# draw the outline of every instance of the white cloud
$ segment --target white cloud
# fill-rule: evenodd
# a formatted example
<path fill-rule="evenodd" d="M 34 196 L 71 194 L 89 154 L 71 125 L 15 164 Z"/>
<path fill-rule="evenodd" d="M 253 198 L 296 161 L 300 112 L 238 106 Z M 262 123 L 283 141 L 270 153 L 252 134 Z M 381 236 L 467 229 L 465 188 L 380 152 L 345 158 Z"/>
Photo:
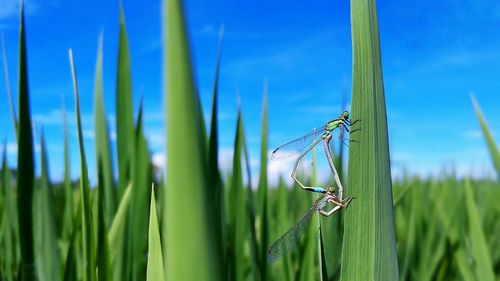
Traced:
<path fill-rule="evenodd" d="M 19 12 L 19 2 L 21 1 L 15 0 L 1 0 L 0 5 L 0 20 L 5 19 L 12 17 L 17 16 Z"/>
<path fill-rule="evenodd" d="M 221 148 L 220 150 L 219 148 L 218 162 L 219 168 L 221 172 L 223 175 L 232 170 L 233 156 L 233 149 L 227 148 Z"/>
<path fill-rule="evenodd" d="M 152 163 L 154 166 L 159 168 L 159 170 L 164 171 L 164 170 L 166 166 L 165 154 L 163 153 L 156 153 L 152 155 Z"/>
<path fill-rule="evenodd" d="M 15 17 L 18 17 L 20 12 L 20 1 L 18 0 L 1 0 L 0 3 L 0 20 L 3 20 Z M 38 4 L 33 1 L 26 1 L 24 2 L 25 8 L 25 12 L 27 15 L 31 15 L 36 13 L 39 9 Z"/>
<path fill-rule="evenodd" d="M 89 130 L 84 130 L 83 133 L 83 137 L 87 139 L 95 139 L 95 133 L 93 129 L 87 129 Z"/>
<path fill-rule="evenodd" d="M 43 126 L 52 125 L 61 125 L 63 122 L 63 118 L 62 111 L 58 109 L 54 110 L 52 110 L 48 113 L 44 114 L 33 114 L 33 122 L 36 124 L 45 125 Z M 69 121 L 68 118 L 67 121 Z M 69 117 L 68 115 L 67 118 Z"/>
<path fill-rule="evenodd" d="M 165 116 L 164 112 L 160 111 L 156 111 L 158 112 L 145 112 L 144 115 L 144 120 L 147 122 L 163 122 L 165 118 Z"/>
<path fill-rule="evenodd" d="M 13 142 L 9 142 L 11 143 L 7 143 L 6 148 L 6 154 L 11 155 L 17 155 L 18 149 L 17 143 Z M 5 146 L 3 145 L 1 146 L 0 147 L 0 151 L 1 151 L 0 155 L 3 155 L 5 148 Z"/>
<path fill-rule="evenodd" d="M 158 130 L 153 131 L 155 132 L 148 132 L 145 134 L 146 136 L 147 141 L 150 146 L 157 147 L 164 147 L 166 142 L 166 138 L 162 130 L 158 131 Z"/>

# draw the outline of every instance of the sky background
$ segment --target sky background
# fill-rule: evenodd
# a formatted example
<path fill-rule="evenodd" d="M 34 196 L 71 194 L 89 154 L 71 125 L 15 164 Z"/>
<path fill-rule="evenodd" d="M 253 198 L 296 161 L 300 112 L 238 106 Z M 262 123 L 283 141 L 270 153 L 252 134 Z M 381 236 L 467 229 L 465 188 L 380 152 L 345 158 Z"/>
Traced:
<path fill-rule="evenodd" d="M 283 143 L 308 132 L 340 114 L 343 93 L 350 99 L 352 63 L 349 10 L 349 1 L 185 1 L 185 6 L 195 73 L 205 115 L 208 121 L 212 102 L 212 90 L 219 29 L 224 24 L 224 40 L 219 93 L 220 164 L 224 170 L 230 167 L 239 98 L 243 114 L 253 173 L 256 182 L 259 160 L 262 98 L 265 81 L 269 84 L 269 151 Z M 498 142 L 500 130 L 500 3 L 496 0 L 464 1 L 397 0 L 393 1 L 378 1 L 377 5 L 393 177 L 398 177 L 403 171 L 422 176 L 440 176 L 444 170 L 455 170 L 459 176 L 491 177 L 494 173 L 489 155 L 471 105 L 469 94 L 475 95 Z M 63 98 L 68 114 L 73 178 L 78 178 L 79 168 L 73 94 L 67 50 L 73 48 L 80 89 L 85 144 L 92 180 L 95 184 L 95 169 L 93 121 L 93 85 L 98 39 L 102 31 L 104 39 L 104 83 L 105 105 L 114 140 L 115 116 L 115 88 L 118 30 L 119 1 L 97 1 L 25 0 L 29 84 L 32 115 L 35 128 L 36 156 L 39 157 L 40 128 L 46 136 L 52 180 L 61 180 L 63 173 L 63 147 L 62 110 Z M 144 94 L 145 130 L 155 163 L 164 163 L 165 146 L 164 109 L 162 90 L 161 1 L 131 1 L 123 0 L 132 64 L 134 108 L 136 114 L 140 96 Z M 17 96 L 19 0 L 0 0 L 0 31 L 4 33 L 8 66 L 13 93 Z M 15 166 L 17 161 L 15 140 L 2 71 L 0 82 L 0 137 L 2 143 L 6 142 L 9 166 Z M 270 182 L 275 182 L 279 173 L 289 175 L 293 161 L 269 162 Z M 329 174 L 323 162 L 319 174 L 325 177 Z"/>

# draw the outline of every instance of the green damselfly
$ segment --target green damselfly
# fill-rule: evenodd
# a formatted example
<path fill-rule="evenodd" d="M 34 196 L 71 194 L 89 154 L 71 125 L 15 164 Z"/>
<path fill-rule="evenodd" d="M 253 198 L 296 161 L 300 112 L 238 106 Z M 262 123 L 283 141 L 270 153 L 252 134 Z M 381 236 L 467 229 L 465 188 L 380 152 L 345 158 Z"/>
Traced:
<path fill-rule="evenodd" d="M 332 137 L 332 132 L 339 127 L 339 140 L 345 144 L 343 137 L 343 132 L 344 128 L 349 133 L 349 127 L 359 121 L 350 122 L 348 111 L 344 111 L 339 117 L 328 122 L 323 126 L 315 129 L 309 133 L 293 140 L 280 146 L 273 151 L 271 157 L 272 160 L 276 160 L 285 159 L 300 154 L 295 162 L 291 176 L 300 187 L 305 190 L 315 192 L 324 193 L 328 190 L 321 187 L 312 187 L 306 186 L 299 181 L 296 176 L 297 167 L 302 158 L 317 145 L 320 141 L 324 142 L 325 153 L 331 170 L 338 188 L 338 198 L 342 200 L 343 187 L 338 176 L 338 174 L 333 162 L 333 158 L 329 148 L 329 142 Z"/>

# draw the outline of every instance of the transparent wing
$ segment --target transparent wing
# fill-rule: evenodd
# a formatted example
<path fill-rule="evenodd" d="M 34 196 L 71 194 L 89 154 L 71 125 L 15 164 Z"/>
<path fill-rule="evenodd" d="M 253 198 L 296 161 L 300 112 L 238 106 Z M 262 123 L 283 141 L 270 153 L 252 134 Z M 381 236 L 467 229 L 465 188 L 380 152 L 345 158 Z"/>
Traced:
<path fill-rule="evenodd" d="M 273 262 L 277 259 L 283 256 L 291 250 L 297 243 L 301 236 L 305 231 L 310 220 L 313 215 L 318 209 L 318 205 L 315 203 L 303 216 L 299 221 L 284 234 L 268 249 L 267 254 L 267 258 L 268 262 Z"/>
<path fill-rule="evenodd" d="M 277 148 L 272 152 L 271 159 L 274 160 L 280 160 L 288 158 L 294 156 L 298 154 L 307 148 L 320 136 L 325 132 L 325 126 L 320 127 L 316 129 L 305 135 L 284 144 Z"/>

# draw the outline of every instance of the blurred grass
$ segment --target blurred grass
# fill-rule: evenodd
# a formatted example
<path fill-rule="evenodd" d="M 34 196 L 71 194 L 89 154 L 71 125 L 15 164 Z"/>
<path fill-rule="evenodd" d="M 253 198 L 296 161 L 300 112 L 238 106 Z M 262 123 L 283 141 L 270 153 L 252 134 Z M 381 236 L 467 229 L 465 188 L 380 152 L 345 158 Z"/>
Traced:
<path fill-rule="evenodd" d="M 209 194 L 205 134 L 200 123 L 202 113 L 198 104 L 198 94 L 194 84 L 188 40 L 185 33 L 185 26 L 182 3 L 175 1 L 164 1 L 163 8 L 164 17 L 163 24 L 164 56 L 165 86 L 167 141 L 167 162 L 166 185 L 163 233 L 166 278 L 173 280 L 220 280 L 223 273 L 222 246 L 222 241 L 219 229 L 212 227 L 216 224 L 219 214 L 214 213 L 218 208 Z"/>
<path fill-rule="evenodd" d="M 495 168 L 497 173 L 497 177 L 500 178 L 500 153 L 495 143 L 492 135 L 487 124 L 480 107 L 474 96 L 471 96 L 472 103 L 482 131 L 485 139 Z"/>
<path fill-rule="evenodd" d="M 109 132 L 109 128 L 106 116 L 104 103 L 102 66 L 103 62 L 103 37 L 101 33 L 99 41 L 95 71 L 94 108 L 95 143 L 96 160 L 99 171 L 98 171 L 102 176 L 103 197 L 105 212 L 105 219 L 104 223 L 108 226 L 116 210 L 116 202 L 115 187 L 113 177 L 113 170 L 111 157 L 111 153 Z"/>
<path fill-rule="evenodd" d="M 33 211 L 34 175 L 33 143 L 28 84 L 27 56 L 26 52 L 24 14 L 24 7 L 21 2 L 19 46 L 19 67 L 18 110 L 19 114 L 18 121 L 19 122 L 17 135 L 18 147 L 17 180 L 18 193 L 17 200 L 20 242 L 21 255 L 20 268 L 20 280 L 35 280 L 35 270 L 33 238 Z"/>
<path fill-rule="evenodd" d="M 103 61 L 102 38 L 97 52 L 94 99 L 97 187 L 90 187 L 82 131 L 80 104 L 75 68 L 70 51 L 71 72 L 74 85 L 76 120 L 81 165 L 78 182 L 70 181 L 69 135 L 64 115 L 64 183 L 55 183 L 50 180 L 45 139 L 41 133 L 41 175 L 35 180 L 23 13 L 21 12 L 18 113 L 18 163 L 15 169 L 9 169 L 4 149 L 0 185 L 0 280 L 224 280 L 395 280 L 500 280 L 500 202 L 500 185 L 496 179 L 458 179 L 455 175 L 443 173 L 439 178 L 422 178 L 405 176 L 394 182 L 390 180 L 386 121 L 374 2 L 367 0 L 352 0 L 354 70 L 352 118 L 362 120 L 352 129 L 361 128 L 352 137 L 360 143 L 351 143 L 346 195 L 357 197 L 348 208 L 330 218 L 313 219 L 306 233 L 290 253 L 272 265 L 266 262 L 266 248 L 293 224 L 312 205 L 313 197 L 296 186 L 287 186 L 282 178 L 277 186 L 269 185 L 267 177 L 268 125 L 267 83 L 263 94 L 260 163 L 260 177 L 256 190 L 252 189 L 252 178 L 244 125 L 240 106 L 236 125 L 232 171 L 221 171 L 218 165 L 218 88 L 221 58 L 221 41 L 216 60 L 209 138 L 204 130 L 204 117 L 193 75 L 186 27 L 181 1 L 164 2 L 165 90 L 167 133 L 167 172 L 154 191 L 150 188 L 154 178 L 149 145 L 144 133 L 142 98 L 135 124 L 133 117 L 130 58 L 122 8 L 120 8 L 120 26 L 116 99 L 125 122 L 117 132 L 118 185 L 114 184 L 112 147 L 104 104 L 102 72 Z M 498 152 L 477 103 L 472 100 L 493 160 Z M 314 152 L 313 169 L 300 171 L 300 176 L 315 185 L 319 185 Z M 335 156 L 336 166 L 342 166 L 342 156 Z"/>
<path fill-rule="evenodd" d="M 148 237 L 149 244 L 148 249 L 149 255 L 148 260 L 146 280 L 149 281 L 160 281 L 165 280 L 164 276 L 163 259 L 162 255 L 160 235 L 158 222 L 157 217 L 157 213 L 155 201 L 155 197 L 154 188 L 152 187 L 150 208 L 149 229 L 149 239 Z"/>
<path fill-rule="evenodd" d="M 81 121 L 80 102 L 76 72 L 74 64 L 72 51 L 70 48 L 69 52 L 69 56 L 75 99 L 75 106 L 77 130 L 80 156 L 80 192 L 82 203 L 82 227 L 83 267 L 83 281 L 90 281 L 95 280 L 95 251 L 93 225 L 92 220 L 90 196 L 90 186 L 88 178 L 88 171 L 83 140 L 83 133 Z"/>

